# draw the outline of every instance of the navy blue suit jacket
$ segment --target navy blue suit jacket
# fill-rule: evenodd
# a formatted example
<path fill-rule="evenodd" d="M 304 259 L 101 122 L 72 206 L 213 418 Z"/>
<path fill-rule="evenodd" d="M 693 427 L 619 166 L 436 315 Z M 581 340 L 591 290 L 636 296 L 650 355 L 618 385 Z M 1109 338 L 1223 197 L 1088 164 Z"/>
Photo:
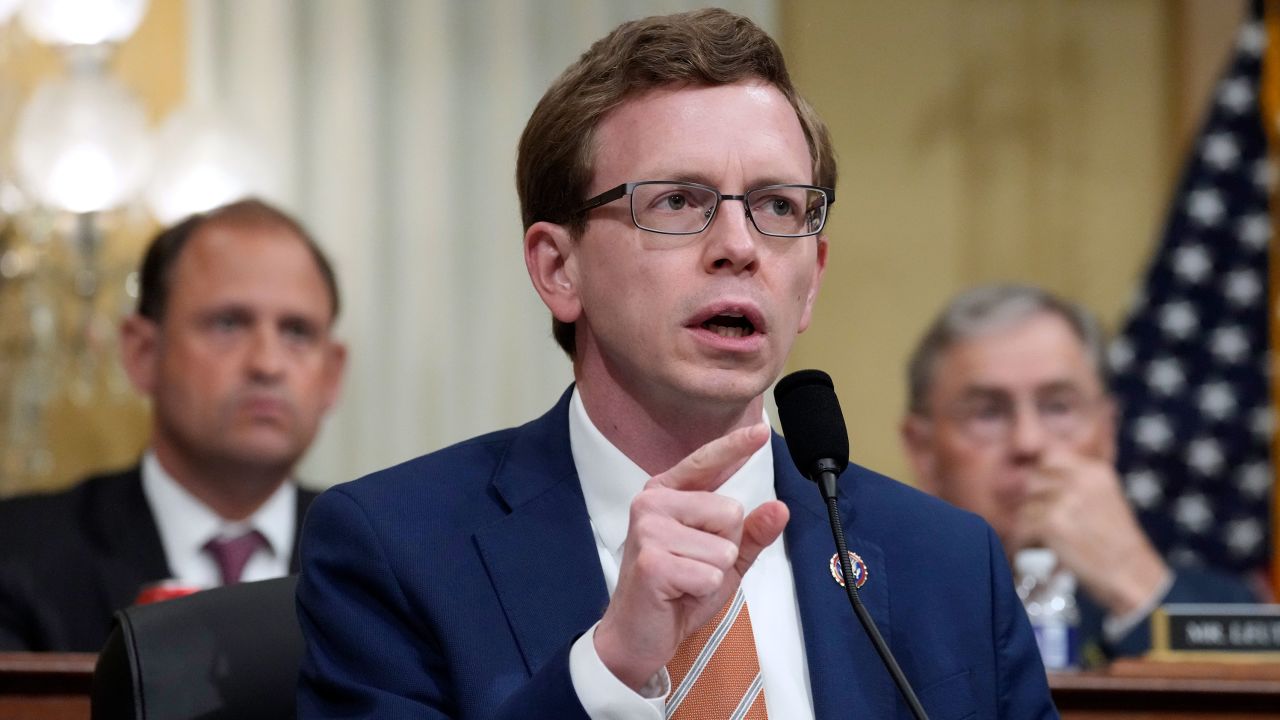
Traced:
<path fill-rule="evenodd" d="M 299 688 L 299 717 L 458 718 L 584 718 L 567 669 L 569 648 L 602 614 L 609 600 L 569 444 L 566 394 L 551 412 L 523 426 L 486 435 L 334 488 L 320 496 L 310 508 L 301 542 L 302 570 L 298 591 L 299 617 L 307 645 Z M 861 595 L 932 719 L 1056 717 L 1030 626 L 1015 594 L 1001 545 L 984 521 L 882 476 L 852 465 L 842 476 L 840 506 L 850 549 L 863 557 L 869 572 Z M 784 537 L 795 581 L 817 718 L 907 718 L 908 711 L 828 569 L 834 549 L 824 505 L 814 485 L 797 472 L 780 437 L 773 438 L 777 495 L 792 511 Z"/>

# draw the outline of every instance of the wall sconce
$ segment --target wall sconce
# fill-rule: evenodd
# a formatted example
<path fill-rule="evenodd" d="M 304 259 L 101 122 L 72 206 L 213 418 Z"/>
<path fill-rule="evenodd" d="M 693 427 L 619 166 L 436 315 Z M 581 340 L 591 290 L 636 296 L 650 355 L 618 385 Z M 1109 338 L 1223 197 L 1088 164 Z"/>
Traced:
<path fill-rule="evenodd" d="M 16 0 L 21 7 L 20 17 L 24 28 L 32 38 L 44 44 L 64 47 L 101 45 L 121 42 L 131 36 L 141 22 L 147 7 L 147 0 Z"/>
<path fill-rule="evenodd" d="M 191 214 L 204 211 L 259 192 L 267 184 L 266 171 L 261 157 L 236 125 L 214 107 L 189 105 L 174 111 L 160 127 L 155 144 L 155 162 L 145 189 L 145 198 L 152 215 L 163 225 L 169 225 Z"/>
<path fill-rule="evenodd" d="M 32 200 L 48 208 L 76 213 L 102 212 L 124 205 L 138 193 L 149 170 L 151 138 L 144 111 L 138 101 L 120 82 L 106 74 L 100 62 L 73 62 L 70 76 L 46 80 L 36 90 L 19 117 L 13 140 L 13 154 L 20 185 Z"/>
<path fill-rule="evenodd" d="M 50 414 L 59 406 L 92 407 L 133 402 L 117 357 L 116 324 L 136 301 L 136 265 L 142 242 L 158 221 L 166 225 L 192 214 L 261 190 L 263 176 L 257 155 L 229 121 L 214 109 L 189 107 L 175 112 L 154 133 L 140 100 L 110 72 L 115 48 L 135 32 L 147 11 L 148 0 L 0 0 L 0 27 L 15 19 L 28 37 L 57 51 L 62 71 L 41 81 L 23 104 L 7 141 L 11 168 L 5 166 L 0 152 L 0 495 L 49 484 L 68 472 L 57 467 L 54 449 L 73 429 L 60 426 L 58 439 L 50 433 Z"/>

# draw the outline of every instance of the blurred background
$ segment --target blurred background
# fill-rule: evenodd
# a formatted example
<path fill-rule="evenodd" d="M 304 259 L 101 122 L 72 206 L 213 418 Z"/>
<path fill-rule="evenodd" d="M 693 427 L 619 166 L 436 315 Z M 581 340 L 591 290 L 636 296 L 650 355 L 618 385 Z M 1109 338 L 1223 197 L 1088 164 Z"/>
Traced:
<path fill-rule="evenodd" d="M 516 138 L 545 85 L 592 41 L 624 19 L 700 6 L 674 0 L 100 0 L 72 13 L 65 0 L 0 0 L 0 494 L 69 485 L 89 470 L 131 464 L 145 443 L 147 409 L 128 387 L 116 361 L 115 328 L 135 298 L 133 270 L 148 235 L 161 224 L 250 191 L 297 213 L 335 260 L 345 300 L 338 332 L 352 347 L 344 398 L 302 468 L 303 484 L 325 487 L 487 430 L 522 422 L 546 410 L 570 380 L 570 368 L 550 338 L 549 319 L 525 275 L 513 173 Z M 753 17 L 780 40 L 798 85 L 831 126 L 841 164 L 828 271 L 813 326 L 796 347 L 791 366 L 824 368 L 833 376 L 848 418 L 855 461 L 909 481 L 896 430 L 904 407 L 906 355 L 944 299 L 973 283 L 1003 279 L 1036 283 L 1085 303 L 1118 329 L 1155 247 L 1178 176 L 1246 8 L 1241 0 L 920 0 L 907 4 L 860 0 L 743 0 L 721 4 Z"/>

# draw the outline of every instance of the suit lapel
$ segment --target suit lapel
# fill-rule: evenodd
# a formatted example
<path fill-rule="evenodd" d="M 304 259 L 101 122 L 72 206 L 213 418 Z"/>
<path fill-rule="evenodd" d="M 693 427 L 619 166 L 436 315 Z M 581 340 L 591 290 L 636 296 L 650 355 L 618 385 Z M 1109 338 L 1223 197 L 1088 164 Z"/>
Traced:
<path fill-rule="evenodd" d="M 831 575 L 830 562 L 836 551 L 825 504 L 816 486 L 797 471 L 782 438 L 773 435 L 776 494 L 792 511 L 784 536 L 796 587 L 816 717 L 892 717 L 896 711 L 897 691 L 850 606 L 846 593 Z M 887 643 L 892 641 L 889 618 L 889 578 L 880 546 L 863 540 L 849 529 L 856 527 L 856 511 L 849 488 L 840 487 L 838 504 L 849 550 L 860 556 L 867 566 L 867 580 L 858 593 Z"/>
<path fill-rule="evenodd" d="M 535 672 L 571 638 L 575 638 L 600 618 L 609 600 L 568 439 L 568 391 L 554 409 L 521 430 L 494 476 L 493 488 L 509 509 L 509 515 L 475 533 L 475 541 L 530 673 Z M 793 514 L 784 535 L 796 586 L 816 717 L 891 717 L 898 707 L 897 691 L 850 607 L 844 591 L 831 576 L 828 563 L 835 552 L 826 509 L 815 486 L 796 471 L 782 439 L 773 436 L 776 492 Z M 887 642 L 891 643 L 892 631 L 889 620 L 889 580 L 881 548 L 848 531 L 857 519 L 850 491 L 841 489 L 839 505 L 849 547 L 867 564 L 868 576 L 860 595 Z"/>
<path fill-rule="evenodd" d="M 99 485 L 98 491 L 88 505 L 87 526 L 92 528 L 101 549 L 100 560 L 97 566 L 98 582 L 112 611 L 132 605 L 142 586 L 171 576 L 156 525 L 142 489 L 140 469 L 136 467 Z"/>
<path fill-rule="evenodd" d="M 296 509 L 293 544 L 290 556 L 289 573 L 296 574 L 300 572 L 299 548 L 301 534 L 304 524 L 305 514 L 311 502 L 317 497 L 317 493 L 298 486 L 296 494 Z"/>
<path fill-rule="evenodd" d="M 567 417 L 568 391 L 549 413 L 521 428 L 494 477 L 493 488 L 509 510 L 509 515 L 475 533 L 476 543 L 530 673 L 535 672 L 571 638 L 576 638 L 600 618 L 609 600 L 593 535 L 570 448 Z"/>

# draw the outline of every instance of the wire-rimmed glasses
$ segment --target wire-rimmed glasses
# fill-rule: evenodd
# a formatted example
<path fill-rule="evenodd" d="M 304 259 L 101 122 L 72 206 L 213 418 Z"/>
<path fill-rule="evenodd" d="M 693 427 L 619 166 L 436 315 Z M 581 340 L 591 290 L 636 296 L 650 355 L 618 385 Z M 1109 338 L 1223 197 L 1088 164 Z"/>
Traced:
<path fill-rule="evenodd" d="M 1006 394 L 994 393 L 967 398 L 948 409 L 947 414 L 971 440 L 985 444 L 1005 442 L 1012 436 L 1018 421 L 1018 400 Z M 1088 425 L 1103 402 L 1101 396 L 1074 389 L 1060 390 L 1030 399 L 1031 410 L 1047 434 L 1061 440 L 1069 440 L 1078 436 Z"/>
<path fill-rule="evenodd" d="M 674 181 L 640 181 L 621 184 L 587 200 L 573 215 L 578 216 L 623 197 L 630 196 L 631 216 L 636 227 L 651 232 L 669 235 L 696 235 L 709 227 L 723 199 L 743 201 L 747 216 L 760 233 L 767 236 L 794 238 L 816 235 L 821 232 L 825 224 L 828 208 L 835 200 L 833 188 L 799 184 L 778 184 L 752 189 L 741 195 L 724 194 L 712 187 L 698 183 Z"/>

